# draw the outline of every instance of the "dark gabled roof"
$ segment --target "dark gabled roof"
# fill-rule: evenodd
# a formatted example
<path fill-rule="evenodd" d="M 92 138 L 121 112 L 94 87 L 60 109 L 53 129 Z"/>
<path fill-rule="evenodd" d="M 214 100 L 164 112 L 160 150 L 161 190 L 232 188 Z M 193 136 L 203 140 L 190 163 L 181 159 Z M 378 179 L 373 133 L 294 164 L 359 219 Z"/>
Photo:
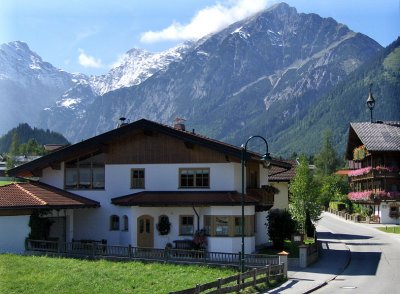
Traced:
<path fill-rule="evenodd" d="M 290 164 L 291 168 L 289 169 L 284 168 L 277 166 L 273 166 L 269 169 L 268 174 L 268 180 L 271 182 L 290 182 L 295 177 L 296 173 L 295 168 L 297 164 L 295 160 L 287 160 L 286 163 Z"/>
<path fill-rule="evenodd" d="M 354 148 L 364 145 L 369 152 L 381 152 L 383 151 L 396 152 L 400 151 L 400 122 L 363 122 L 359 123 L 350 123 L 349 134 L 346 152 L 346 156 L 348 159 L 352 159 Z"/>
<path fill-rule="evenodd" d="M 144 191 L 125 196 L 114 198 L 110 201 L 115 205 L 126 206 L 206 206 L 241 206 L 241 194 L 235 191 Z M 244 201 L 245 205 L 257 205 L 258 200 L 245 194 Z"/>
<path fill-rule="evenodd" d="M 53 209 L 82 208 L 91 208 L 100 206 L 99 202 L 80 196 L 71 193 L 42 183 L 34 182 L 29 182 L 25 183 L 16 183 L 0 186 L 0 210 L 7 209 L 5 210 L 16 209 L 44 209 L 48 208 Z"/>
<path fill-rule="evenodd" d="M 97 151 L 101 151 L 105 149 L 108 143 L 120 137 L 142 131 L 157 132 L 182 140 L 186 142 L 212 149 L 223 153 L 229 156 L 240 158 L 242 148 L 203 136 L 190 132 L 176 129 L 172 127 L 144 119 L 139 120 L 99 135 L 75 144 L 64 147 L 40 158 L 7 171 L 10 176 L 24 176 L 35 170 L 40 170 L 54 164 L 57 164 L 70 158 L 79 156 Z M 248 151 L 252 160 L 261 160 L 261 155 L 257 153 Z M 287 164 L 278 160 L 273 160 L 270 164 L 289 168 Z"/>

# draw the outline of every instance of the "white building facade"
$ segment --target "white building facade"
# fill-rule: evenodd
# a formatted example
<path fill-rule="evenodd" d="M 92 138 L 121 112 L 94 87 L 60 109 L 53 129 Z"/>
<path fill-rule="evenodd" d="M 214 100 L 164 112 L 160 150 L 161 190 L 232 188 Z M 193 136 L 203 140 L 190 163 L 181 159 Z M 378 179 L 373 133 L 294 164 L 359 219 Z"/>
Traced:
<path fill-rule="evenodd" d="M 171 245 L 177 247 L 193 243 L 197 232 L 201 234 L 207 242 L 201 246 L 209 251 L 236 253 L 241 252 L 242 177 L 240 156 L 243 149 L 237 147 L 146 120 L 141 120 L 57 151 L 25 165 L 15 168 L 12 172 L 15 176 L 34 175 L 39 176 L 40 182 L 98 202 L 101 207 L 77 209 L 64 216 L 66 224 L 65 240 L 106 240 L 108 245 L 128 245 L 139 247 L 164 248 Z M 245 253 L 253 253 L 256 245 L 267 242 L 266 214 L 272 203 L 265 201 L 265 186 L 269 185 L 267 169 L 258 153 L 248 152 L 244 177 L 245 187 L 258 192 L 244 194 L 244 219 Z M 271 164 L 281 164 L 278 160 Z"/>

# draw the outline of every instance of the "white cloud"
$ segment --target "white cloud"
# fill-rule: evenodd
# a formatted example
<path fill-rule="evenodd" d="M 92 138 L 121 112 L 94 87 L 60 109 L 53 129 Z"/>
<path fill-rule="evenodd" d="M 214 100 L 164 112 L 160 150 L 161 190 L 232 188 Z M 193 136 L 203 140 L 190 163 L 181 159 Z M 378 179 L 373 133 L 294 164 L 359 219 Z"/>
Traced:
<path fill-rule="evenodd" d="M 234 0 L 223 3 L 225 4 L 218 3 L 213 6 L 207 7 L 197 12 L 188 24 L 182 24 L 178 22 L 174 22 L 168 27 L 159 31 L 149 31 L 142 34 L 141 41 L 145 43 L 149 43 L 161 41 L 182 40 L 199 39 L 204 36 L 211 33 L 216 32 L 237 21 L 241 20 L 258 12 L 266 8 L 268 0 Z"/>
<path fill-rule="evenodd" d="M 85 54 L 84 50 L 83 49 L 79 49 L 80 55 L 79 53 L 78 61 L 79 59 L 79 64 L 83 66 L 83 67 L 94 68 L 102 68 L 103 66 L 101 59 L 96 59 L 95 57 Z"/>

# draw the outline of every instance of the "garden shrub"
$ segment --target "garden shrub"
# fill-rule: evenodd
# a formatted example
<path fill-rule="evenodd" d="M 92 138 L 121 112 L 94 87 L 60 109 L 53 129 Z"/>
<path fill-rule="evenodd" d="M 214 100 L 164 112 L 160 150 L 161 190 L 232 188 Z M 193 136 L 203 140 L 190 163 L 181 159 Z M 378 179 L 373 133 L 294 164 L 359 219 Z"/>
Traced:
<path fill-rule="evenodd" d="M 292 234 L 296 231 L 296 222 L 292 218 L 288 210 L 272 209 L 274 210 L 270 210 L 268 216 L 267 215 L 268 225 L 267 223 L 269 237 L 272 241 L 273 247 L 279 249 L 283 249 L 285 239 L 290 239 Z"/>

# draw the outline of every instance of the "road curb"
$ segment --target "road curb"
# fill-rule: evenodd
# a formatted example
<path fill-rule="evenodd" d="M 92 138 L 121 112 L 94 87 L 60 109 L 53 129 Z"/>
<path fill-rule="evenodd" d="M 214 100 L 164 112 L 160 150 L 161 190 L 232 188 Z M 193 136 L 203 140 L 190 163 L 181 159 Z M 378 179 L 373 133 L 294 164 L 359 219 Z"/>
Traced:
<path fill-rule="evenodd" d="M 313 292 L 325 286 L 330 282 L 334 280 L 346 270 L 350 263 L 352 258 L 351 250 L 343 240 L 340 240 L 341 242 L 347 250 L 348 254 L 347 260 L 344 267 L 343 266 L 343 270 L 332 278 L 326 281 L 325 281 L 319 285 L 316 286 L 304 292 L 301 293 L 304 294 L 308 294 Z"/>

